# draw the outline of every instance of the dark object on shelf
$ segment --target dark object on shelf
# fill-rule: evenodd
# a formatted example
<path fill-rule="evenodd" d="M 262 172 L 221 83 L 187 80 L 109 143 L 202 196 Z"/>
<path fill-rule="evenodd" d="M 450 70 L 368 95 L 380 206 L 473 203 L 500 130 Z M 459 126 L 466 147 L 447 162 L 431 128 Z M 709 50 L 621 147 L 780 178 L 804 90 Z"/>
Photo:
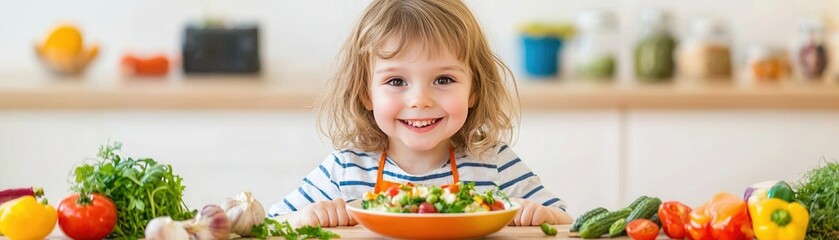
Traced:
<path fill-rule="evenodd" d="M 186 27 L 184 36 L 182 54 L 184 73 L 259 73 L 260 68 L 258 26 L 254 24 L 229 26 L 208 24 L 204 25 L 197 25 L 191 24 Z"/>

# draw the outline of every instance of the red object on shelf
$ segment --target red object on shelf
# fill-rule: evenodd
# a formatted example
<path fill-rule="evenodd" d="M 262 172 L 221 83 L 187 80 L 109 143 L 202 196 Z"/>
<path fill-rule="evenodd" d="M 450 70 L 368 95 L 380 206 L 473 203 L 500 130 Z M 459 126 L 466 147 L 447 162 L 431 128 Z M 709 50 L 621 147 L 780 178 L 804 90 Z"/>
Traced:
<path fill-rule="evenodd" d="M 169 58 L 163 55 L 157 55 L 145 58 L 136 56 L 131 54 L 126 54 L 121 61 L 122 72 L 129 75 L 144 76 L 163 76 L 168 74 L 170 63 Z"/>

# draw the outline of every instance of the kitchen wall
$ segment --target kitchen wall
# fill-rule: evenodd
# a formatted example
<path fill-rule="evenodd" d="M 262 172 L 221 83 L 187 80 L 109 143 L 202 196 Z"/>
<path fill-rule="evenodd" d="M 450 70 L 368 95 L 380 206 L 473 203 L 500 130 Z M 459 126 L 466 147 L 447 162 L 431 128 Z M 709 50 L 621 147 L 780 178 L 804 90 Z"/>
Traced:
<path fill-rule="evenodd" d="M 720 190 L 739 194 L 748 184 L 769 179 L 797 180 L 802 172 L 819 163 L 819 158 L 839 159 L 835 139 L 839 134 L 839 112 L 826 110 L 692 110 L 581 109 L 570 110 L 524 111 L 519 137 L 513 148 L 541 176 L 547 187 L 568 202 L 573 216 L 596 206 L 615 208 L 644 193 L 698 205 Z M 250 190 L 267 205 L 278 201 L 332 150 L 328 140 L 317 135 L 313 113 L 306 111 L 134 111 L 114 110 L 0 110 L 0 188 L 31 185 L 46 187 L 48 197 L 54 202 L 67 194 L 69 169 L 95 154 L 98 146 L 110 140 L 124 142 L 126 156 L 149 157 L 172 164 L 186 180 L 187 202 L 192 207 L 216 201 L 239 191 Z M 126 49 L 177 53 L 182 22 L 208 16 L 221 16 L 239 20 L 257 20 L 261 25 L 265 77 L 270 81 L 323 81 L 339 45 L 367 1 L 281 1 L 180 1 L 136 0 L 116 1 L 90 0 L 68 1 L 51 0 L 47 1 L 0 1 L 0 73 L 13 73 L 17 76 L 40 70 L 31 48 L 55 23 L 69 19 L 82 28 L 88 41 L 101 43 L 102 55 L 87 74 L 104 80 L 116 75 L 118 59 Z M 839 2 L 830 0 L 760 0 L 722 1 L 626 0 L 622 1 L 512 0 L 484 1 L 467 1 L 483 24 L 493 47 L 516 72 L 521 68 L 515 27 L 526 20 L 571 20 L 582 9 L 598 8 L 616 11 L 621 27 L 619 43 L 625 48 L 622 59 L 627 59 L 636 34 L 639 11 L 649 6 L 672 10 L 676 32 L 682 34 L 692 16 L 713 16 L 729 22 L 737 46 L 751 43 L 783 45 L 796 33 L 797 19 L 804 14 L 839 14 Z M 621 79 L 629 79 L 628 66 L 620 66 Z M 28 80 L 0 78 L 0 83 Z"/>
<path fill-rule="evenodd" d="M 329 76 L 325 70 L 332 61 L 340 45 L 363 8 L 370 1 L 302 0 L 195 1 L 135 0 L 118 1 L 92 0 L 69 1 L 48 0 L 44 1 L 2 1 L 0 8 L 0 71 L 21 71 L 40 70 L 31 46 L 42 39 L 56 23 L 66 21 L 76 23 L 84 31 L 87 41 L 101 43 L 102 56 L 92 68 L 90 74 L 110 74 L 117 71 L 117 64 L 121 55 L 128 50 L 171 53 L 174 57 L 179 51 L 180 36 L 184 22 L 209 17 L 220 17 L 233 20 L 258 21 L 261 25 L 263 56 L 266 75 L 274 79 L 293 79 L 301 77 L 316 82 Z M 831 0 L 744 0 L 738 1 L 710 0 L 706 1 L 666 0 L 573 1 L 567 0 L 510 0 L 478 1 L 466 1 L 485 28 L 493 47 L 516 72 L 521 68 L 516 27 L 529 20 L 572 21 L 580 11 L 587 9 L 602 9 L 612 11 L 619 17 L 619 41 L 623 49 L 619 71 L 624 78 L 631 76 L 628 62 L 630 50 L 639 34 L 640 11 L 651 7 L 669 10 L 673 17 L 673 30 L 679 35 L 685 35 L 691 19 L 697 17 L 712 17 L 728 23 L 735 45 L 764 44 L 783 46 L 797 33 L 798 19 L 804 15 L 819 14 L 835 18 L 839 10 L 839 2 Z"/>

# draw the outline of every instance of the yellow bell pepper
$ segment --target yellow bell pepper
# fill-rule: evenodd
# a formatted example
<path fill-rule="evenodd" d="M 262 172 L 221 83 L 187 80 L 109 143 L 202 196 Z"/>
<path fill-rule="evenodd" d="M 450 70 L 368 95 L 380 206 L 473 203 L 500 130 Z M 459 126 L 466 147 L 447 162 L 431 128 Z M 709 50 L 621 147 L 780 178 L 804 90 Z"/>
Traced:
<path fill-rule="evenodd" d="M 57 221 L 57 213 L 54 207 L 45 203 L 40 203 L 32 196 L 24 196 L 4 203 L 0 209 L 0 230 L 11 240 L 38 240 L 43 239 L 49 235 L 53 230 Z"/>
<path fill-rule="evenodd" d="M 4 209 L 6 205 L 4 205 L 5 203 L 1 204 L 0 205 L 0 216 L 4 215 L 3 214 L 3 209 Z M 4 236 L 3 232 L 2 234 L 2 229 L 0 229 L 0 236 Z"/>
<path fill-rule="evenodd" d="M 768 198 L 759 201 L 754 207 L 754 211 L 751 212 L 753 224 L 753 229 L 756 237 L 761 240 L 801 240 L 805 238 L 809 219 L 809 214 L 807 210 L 801 203 L 795 202 L 790 203 L 778 198 Z"/>

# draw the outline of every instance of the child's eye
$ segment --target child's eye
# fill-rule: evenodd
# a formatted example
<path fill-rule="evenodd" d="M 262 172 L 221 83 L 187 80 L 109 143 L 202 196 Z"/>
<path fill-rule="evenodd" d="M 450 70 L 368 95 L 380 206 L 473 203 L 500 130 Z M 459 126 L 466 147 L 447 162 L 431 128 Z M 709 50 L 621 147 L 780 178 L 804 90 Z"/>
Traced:
<path fill-rule="evenodd" d="M 393 79 L 388 79 L 385 83 L 386 85 L 397 86 L 406 86 L 407 84 L 403 79 L 399 78 L 391 78 Z"/>
<path fill-rule="evenodd" d="M 456 82 L 451 77 L 445 76 L 444 77 L 440 77 L 436 79 L 435 78 L 434 84 L 439 85 L 443 85 L 450 84 Z"/>

